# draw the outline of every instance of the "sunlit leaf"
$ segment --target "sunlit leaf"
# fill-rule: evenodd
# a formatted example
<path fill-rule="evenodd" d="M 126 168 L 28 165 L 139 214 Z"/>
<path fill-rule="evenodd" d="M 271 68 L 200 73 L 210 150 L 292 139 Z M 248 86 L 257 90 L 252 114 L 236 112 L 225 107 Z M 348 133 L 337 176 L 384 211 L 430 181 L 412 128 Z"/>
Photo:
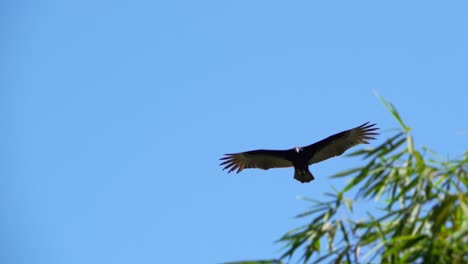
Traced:
<path fill-rule="evenodd" d="M 398 122 L 401 126 L 405 132 L 409 132 L 411 129 L 407 126 L 406 126 L 402 120 L 402 119 L 398 112 L 394 106 L 394 105 L 387 101 L 376 92 L 373 93 L 376 95 L 376 96 L 381 102 L 390 112 Z"/>
<path fill-rule="evenodd" d="M 413 153 L 414 151 L 414 147 L 413 138 L 412 136 L 408 134 L 407 137 L 407 143 L 408 151 L 409 153 Z"/>
<path fill-rule="evenodd" d="M 353 212 L 353 201 L 347 198 L 343 198 L 345 199 L 343 200 L 345 204 L 346 208 L 352 212 Z"/>

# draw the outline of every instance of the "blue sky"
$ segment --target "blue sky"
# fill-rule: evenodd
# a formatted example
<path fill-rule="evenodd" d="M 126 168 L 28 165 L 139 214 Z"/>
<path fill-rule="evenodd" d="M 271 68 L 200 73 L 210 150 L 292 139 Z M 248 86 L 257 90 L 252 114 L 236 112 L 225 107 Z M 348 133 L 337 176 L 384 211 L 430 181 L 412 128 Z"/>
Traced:
<path fill-rule="evenodd" d="M 310 167 L 317 179 L 309 185 L 293 181 L 293 169 L 247 170 L 236 176 L 221 171 L 218 160 L 223 154 L 261 148 L 282 149 L 309 144 L 329 135 L 370 121 L 378 123 L 383 133 L 372 145 L 381 142 L 389 135 L 388 130 L 398 126 L 374 95 L 374 90 L 396 105 L 406 122 L 412 127 L 417 146 L 427 145 L 445 157 L 460 155 L 467 148 L 468 84 L 468 4 L 463 1 L 203 1 L 10 1 L 2 2 L 1 87 L 1 139 L 0 235 L 2 263 L 208 263 L 279 256 L 280 245 L 272 243 L 290 229 L 304 223 L 292 217 L 308 208 L 308 204 L 296 197 L 303 196 L 324 199 L 323 193 L 344 182 L 328 179 L 328 175 L 362 164 L 361 160 L 339 157 Z"/>

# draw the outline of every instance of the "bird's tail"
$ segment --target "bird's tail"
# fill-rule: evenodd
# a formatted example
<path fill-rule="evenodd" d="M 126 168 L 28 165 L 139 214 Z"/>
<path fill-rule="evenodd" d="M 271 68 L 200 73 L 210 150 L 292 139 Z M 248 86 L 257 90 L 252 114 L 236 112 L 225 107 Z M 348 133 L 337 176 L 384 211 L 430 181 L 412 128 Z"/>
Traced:
<path fill-rule="evenodd" d="M 311 172 L 310 172 L 308 168 L 304 168 L 306 169 L 295 169 L 294 176 L 294 178 L 302 183 L 306 183 L 311 181 L 315 179 Z"/>

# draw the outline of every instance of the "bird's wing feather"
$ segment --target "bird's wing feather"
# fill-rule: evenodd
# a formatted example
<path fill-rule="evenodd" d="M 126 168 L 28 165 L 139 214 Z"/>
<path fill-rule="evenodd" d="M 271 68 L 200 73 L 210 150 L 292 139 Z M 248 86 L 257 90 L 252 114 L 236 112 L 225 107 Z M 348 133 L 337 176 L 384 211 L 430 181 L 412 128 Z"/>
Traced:
<path fill-rule="evenodd" d="M 348 149 L 359 144 L 368 144 L 368 140 L 375 139 L 374 136 L 379 135 L 375 131 L 379 129 L 373 126 L 376 124 L 370 124 L 368 122 L 360 126 L 338 133 L 308 146 L 304 147 L 304 151 L 310 155 L 309 165 L 315 163 L 317 163 L 332 157 L 338 156 L 342 154 Z"/>
<path fill-rule="evenodd" d="M 232 154 L 225 154 L 224 158 L 219 159 L 222 161 L 221 166 L 224 166 L 223 170 L 228 169 L 228 173 L 229 173 L 237 169 L 237 174 L 244 169 L 251 168 L 257 168 L 266 170 L 272 168 L 278 168 L 289 167 L 293 166 L 292 162 L 286 159 L 288 151 L 286 150 L 254 150 L 250 151 Z"/>

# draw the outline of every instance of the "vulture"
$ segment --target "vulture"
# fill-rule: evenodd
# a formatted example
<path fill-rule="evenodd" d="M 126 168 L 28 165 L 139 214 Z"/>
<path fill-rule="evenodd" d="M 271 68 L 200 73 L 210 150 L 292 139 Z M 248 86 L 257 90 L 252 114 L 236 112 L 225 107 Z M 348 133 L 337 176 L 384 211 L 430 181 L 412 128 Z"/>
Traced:
<path fill-rule="evenodd" d="M 310 145 L 302 147 L 296 147 L 286 150 L 268 150 L 262 149 L 230 154 L 224 154 L 225 156 L 221 158 L 221 166 L 224 166 L 223 170 L 228 170 L 228 173 L 237 170 L 236 173 L 240 173 L 243 169 L 256 168 L 266 170 L 273 168 L 277 168 L 294 167 L 294 178 L 302 183 L 306 183 L 315 179 L 308 167 L 312 164 L 343 154 L 348 149 L 359 144 L 368 144 L 368 140 L 376 139 L 373 137 L 378 135 L 376 124 L 370 124 L 368 122 L 359 126 L 333 135 Z"/>

